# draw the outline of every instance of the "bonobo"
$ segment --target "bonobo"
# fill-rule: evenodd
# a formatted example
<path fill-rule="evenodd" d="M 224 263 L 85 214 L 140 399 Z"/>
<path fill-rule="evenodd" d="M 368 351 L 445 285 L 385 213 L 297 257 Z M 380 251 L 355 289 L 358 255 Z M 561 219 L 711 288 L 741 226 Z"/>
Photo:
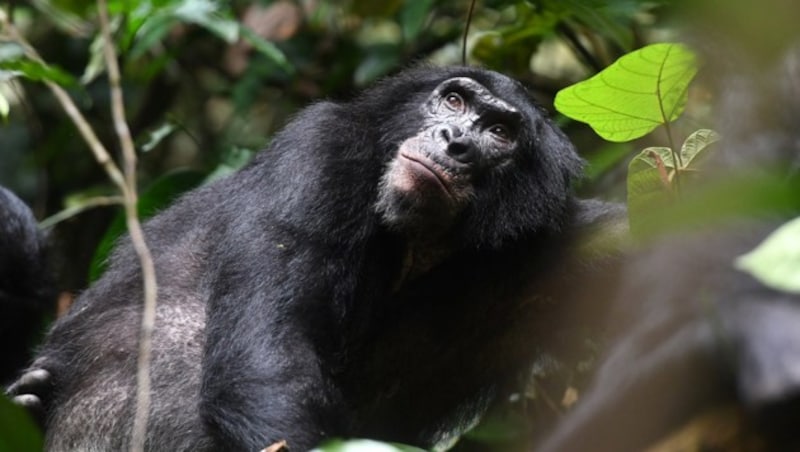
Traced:
<path fill-rule="evenodd" d="M 153 396 L 147 439 L 148 450 L 258 450 L 283 439 L 291 450 L 307 450 L 328 437 L 368 437 L 430 446 L 447 431 L 481 410 L 501 386 L 515 382 L 544 342 L 559 304 L 552 302 L 576 274 L 565 264 L 572 241 L 585 229 L 621 213 L 599 202 L 575 200 L 570 186 L 581 173 L 582 162 L 565 136 L 554 126 L 519 83 L 497 73 L 479 69 L 419 67 L 389 78 L 347 103 L 318 102 L 301 112 L 248 167 L 229 177 L 193 191 L 147 223 L 145 230 L 158 273 L 158 304 L 152 366 Z M 120 450 L 128 446 L 135 403 L 136 356 L 142 293 L 138 261 L 127 239 L 121 241 L 111 259 L 109 269 L 52 328 L 28 374 L 12 392 L 45 405 L 47 446 L 54 450 Z M 24 380 L 32 374 L 45 377 L 52 390 L 31 395 Z"/>
<path fill-rule="evenodd" d="M 46 259 L 46 249 L 44 237 L 39 231 L 33 214 L 25 204 L 7 189 L 0 187 L 0 313 L 0 343 L 5 345 L 0 370 L 0 384 L 5 383 L 14 378 L 16 371 L 28 362 L 36 333 L 42 329 L 45 316 L 53 314 L 55 306 L 55 296 L 54 285 Z"/>

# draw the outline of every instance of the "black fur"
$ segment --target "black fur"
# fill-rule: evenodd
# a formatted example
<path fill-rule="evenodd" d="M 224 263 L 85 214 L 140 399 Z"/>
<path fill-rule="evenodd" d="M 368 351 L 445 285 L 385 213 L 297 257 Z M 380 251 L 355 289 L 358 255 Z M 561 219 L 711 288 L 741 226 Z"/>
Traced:
<path fill-rule="evenodd" d="M 493 72 L 472 68 L 417 68 L 385 80 L 348 103 L 319 102 L 300 113 L 251 164 L 236 174 L 190 193 L 146 224 L 145 233 L 155 259 L 159 289 L 153 360 L 153 399 L 147 441 L 149 450 L 258 450 L 284 438 L 292 450 L 306 450 L 328 437 L 370 437 L 430 446 L 446 431 L 477 414 L 497 390 L 527 368 L 537 349 L 547 347 L 547 331 L 560 305 L 551 302 L 557 288 L 574 276 L 565 265 L 570 244 L 582 230 L 576 222 L 595 222 L 616 211 L 598 203 L 581 203 L 572 198 L 570 187 L 583 165 L 569 141 L 544 115 L 519 83 Z M 142 291 L 137 258 L 125 240 L 113 254 L 108 271 L 51 330 L 34 367 L 49 370 L 54 390 L 45 397 L 47 442 L 52 450 L 122 450 L 128 446 L 134 402 L 137 347 Z M 460 207 L 451 228 L 426 238 L 423 231 L 388 225 L 377 205 L 383 178 L 403 141 L 419 133 L 430 119 L 420 108 L 442 81 L 455 77 L 468 77 L 520 112 L 522 123 L 509 160 L 474 177 L 467 205 Z"/>
<path fill-rule="evenodd" d="M 54 284 L 47 265 L 45 241 L 29 208 L 17 197 L 5 188 L 0 187 L 0 313 L 0 343 L 4 344 L 2 361 L 0 359 L 0 384 L 15 378 L 18 370 L 28 363 L 32 352 L 33 343 L 37 333 L 42 329 L 46 315 L 52 314 L 55 306 L 55 297 Z"/>

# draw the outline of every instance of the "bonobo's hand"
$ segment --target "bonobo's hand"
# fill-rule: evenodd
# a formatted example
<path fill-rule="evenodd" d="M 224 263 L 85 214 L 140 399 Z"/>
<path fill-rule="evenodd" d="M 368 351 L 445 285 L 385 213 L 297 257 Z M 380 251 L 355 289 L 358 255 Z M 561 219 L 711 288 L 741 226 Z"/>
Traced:
<path fill-rule="evenodd" d="M 52 390 L 52 376 L 50 372 L 44 368 L 44 360 L 40 359 L 32 364 L 18 379 L 7 388 L 6 392 L 15 404 L 25 407 L 40 426 L 44 424 L 45 412 L 44 407 Z"/>

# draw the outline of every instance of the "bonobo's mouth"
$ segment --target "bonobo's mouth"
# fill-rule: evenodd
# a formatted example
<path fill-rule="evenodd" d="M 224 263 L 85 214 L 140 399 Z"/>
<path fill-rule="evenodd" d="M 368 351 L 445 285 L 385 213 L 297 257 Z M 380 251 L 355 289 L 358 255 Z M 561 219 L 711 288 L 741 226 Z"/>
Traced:
<path fill-rule="evenodd" d="M 407 160 L 408 170 L 412 172 L 414 177 L 424 182 L 433 183 L 447 195 L 452 198 L 453 196 L 450 189 L 451 180 L 449 175 L 437 164 L 430 159 L 420 154 L 413 154 L 401 151 L 398 156 Z"/>

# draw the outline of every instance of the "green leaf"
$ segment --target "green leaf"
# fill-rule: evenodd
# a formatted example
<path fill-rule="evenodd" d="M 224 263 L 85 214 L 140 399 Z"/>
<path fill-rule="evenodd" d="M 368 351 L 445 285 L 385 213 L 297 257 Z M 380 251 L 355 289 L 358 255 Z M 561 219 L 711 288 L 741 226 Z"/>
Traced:
<path fill-rule="evenodd" d="M 694 169 L 698 161 L 708 153 L 711 145 L 719 140 L 720 136 L 711 129 L 700 129 L 691 134 L 683 144 L 680 154 L 681 160 L 678 166 L 674 161 L 673 154 L 668 147 L 654 147 L 646 148 L 630 162 L 627 181 L 628 205 L 631 230 L 635 236 L 642 236 L 649 229 L 653 229 L 653 225 L 649 223 L 652 219 L 652 213 L 657 210 L 667 208 L 673 199 L 672 185 L 676 167 L 682 171 Z"/>
<path fill-rule="evenodd" d="M 18 59 L 16 60 L 10 60 L 0 61 L 0 71 L 9 71 L 17 75 L 20 75 L 34 81 L 49 81 L 64 86 L 70 86 L 75 84 L 75 78 L 65 71 L 55 66 L 44 64 L 28 59 Z"/>
<path fill-rule="evenodd" d="M 635 236 L 642 235 L 649 227 L 650 214 L 654 209 L 663 208 L 672 200 L 668 168 L 672 168 L 672 158 L 670 148 L 660 147 L 651 147 L 644 150 L 630 161 L 628 170 L 627 183 L 627 203 L 631 233 Z"/>
<path fill-rule="evenodd" d="M 102 33 L 97 33 L 92 41 L 89 48 L 90 52 L 90 56 L 89 61 L 84 69 L 84 71 L 80 78 L 80 82 L 84 85 L 88 85 L 92 81 L 105 70 L 104 47 L 104 41 Z"/>
<path fill-rule="evenodd" d="M 644 205 L 647 210 L 643 212 L 642 205 L 629 207 L 631 229 L 644 225 L 635 232 L 637 240 L 646 240 L 667 233 L 672 234 L 685 229 L 695 230 L 699 227 L 709 228 L 718 225 L 728 225 L 743 218 L 762 218 L 800 211 L 800 181 L 796 178 L 786 178 L 784 169 L 755 173 L 744 171 L 740 172 L 732 171 L 721 177 L 705 180 L 702 184 L 693 186 L 688 190 L 683 190 L 680 202 L 665 202 L 661 200 L 654 200 L 651 206 Z"/>
<path fill-rule="evenodd" d="M 25 58 L 24 54 L 24 50 L 21 46 L 16 43 L 12 42 L 0 42 L 0 62 L 4 61 L 17 60 Z"/>
<path fill-rule="evenodd" d="M 179 125 L 168 120 L 161 124 L 160 126 L 144 135 L 144 139 L 141 143 L 137 142 L 137 147 L 141 149 L 144 152 L 148 152 L 157 146 L 166 138 L 179 128 Z"/>
<path fill-rule="evenodd" d="M 237 41 L 239 37 L 239 25 L 236 21 L 225 16 L 222 12 L 219 4 L 210 0 L 185 0 L 179 4 L 173 13 L 175 17 L 182 21 L 196 24 L 202 26 L 210 31 L 226 42 L 231 44 Z"/>
<path fill-rule="evenodd" d="M 687 98 L 687 88 L 697 70 L 694 54 L 681 44 L 660 43 L 651 45 L 625 55 L 603 71 L 589 79 L 561 90 L 555 98 L 555 108 L 565 115 L 582 122 L 588 123 L 605 140 L 620 142 L 629 141 L 645 135 L 660 125 L 673 121 L 682 114 Z"/>
<path fill-rule="evenodd" d="M 222 160 L 216 168 L 210 172 L 208 176 L 205 178 L 204 183 L 208 183 L 226 176 L 239 170 L 252 160 L 253 156 L 257 153 L 253 150 L 239 147 L 234 147 L 224 154 Z"/>
<path fill-rule="evenodd" d="M 368 84 L 387 74 L 392 68 L 397 67 L 400 57 L 401 49 L 396 46 L 389 44 L 377 45 L 369 49 L 369 53 L 364 57 L 354 72 L 353 79 L 358 86 L 363 86 Z"/>
<path fill-rule="evenodd" d="M 713 144 L 720 140 L 720 135 L 714 131 L 709 129 L 699 129 L 690 135 L 685 141 L 680 152 L 682 169 L 690 168 L 694 162 L 705 154 L 707 149 Z"/>
<path fill-rule="evenodd" d="M 238 22 L 232 18 L 230 8 L 227 3 L 208 0 L 178 0 L 162 4 L 154 4 L 150 2 L 130 2 L 138 6 L 130 11 L 126 31 L 123 41 L 123 47 L 128 46 L 135 40 L 130 52 L 132 59 L 140 56 L 165 37 L 170 30 L 178 23 L 189 23 L 201 26 L 229 44 L 236 42 L 239 38 L 242 28 Z M 259 51 L 265 51 L 256 45 Z"/>
<path fill-rule="evenodd" d="M 5 121 L 6 121 L 10 112 L 10 104 L 4 95 L 0 91 L 0 118 L 1 118 Z"/>
<path fill-rule="evenodd" d="M 756 248 L 750 252 L 738 258 L 734 263 L 737 268 L 748 273 L 769 287 L 779 290 L 800 294 L 800 218 L 797 218 L 783 225 L 771 234 Z"/>
<path fill-rule="evenodd" d="M 165 37 L 177 22 L 175 18 L 170 15 L 160 14 L 142 21 L 130 38 L 132 42 L 131 48 L 129 52 L 129 56 L 134 59 L 140 57 L 153 47 Z"/>
<path fill-rule="evenodd" d="M 241 37 L 252 45 L 260 54 L 264 56 L 287 73 L 290 74 L 295 70 L 284 54 L 275 44 L 262 38 L 247 27 L 242 26 L 240 29 Z"/>
<path fill-rule="evenodd" d="M 433 0 L 416 0 L 406 2 L 400 12 L 400 23 L 402 27 L 404 39 L 408 42 L 412 42 L 419 34 L 429 15 L 434 3 Z"/>
<path fill-rule="evenodd" d="M 617 166 L 632 153 L 632 147 L 630 144 L 612 143 L 608 143 L 595 152 L 589 153 L 582 156 L 587 160 L 588 164 L 586 170 L 586 177 L 591 181 L 595 181 L 601 176 Z"/>
<path fill-rule="evenodd" d="M 573 14 L 581 22 L 587 25 L 589 29 L 612 39 L 615 44 L 626 50 L 631 50 L 634 39 L 633 33 L 629 18 L 634 16 L 639 10 L 639 6 L 635 2 L 571 0 L 556 0 L 560 6 Z"/>
<path fill-rule="evenodd" d="M 382 1 L 356 1 L 350 3 L 350 12 L 363 17 L 384 18 L 388 18 L 394 14 L 400 9 L 404 2 L 403 0 L 384 0 Z"/>

